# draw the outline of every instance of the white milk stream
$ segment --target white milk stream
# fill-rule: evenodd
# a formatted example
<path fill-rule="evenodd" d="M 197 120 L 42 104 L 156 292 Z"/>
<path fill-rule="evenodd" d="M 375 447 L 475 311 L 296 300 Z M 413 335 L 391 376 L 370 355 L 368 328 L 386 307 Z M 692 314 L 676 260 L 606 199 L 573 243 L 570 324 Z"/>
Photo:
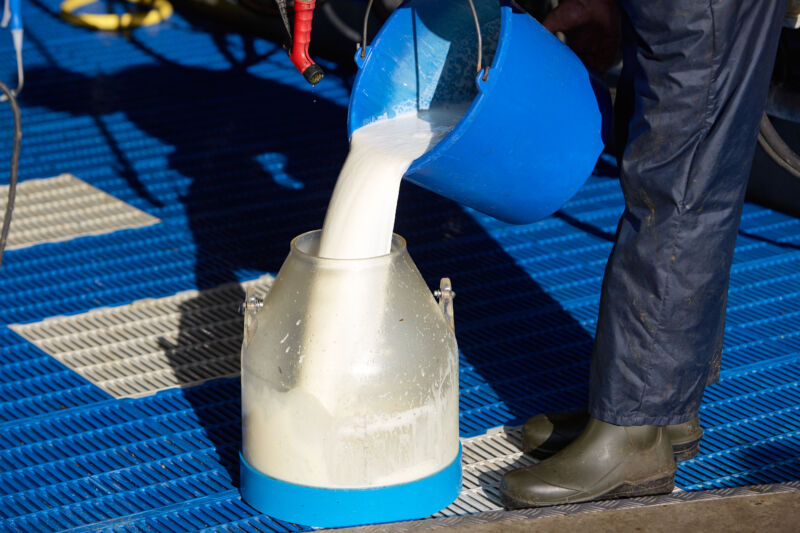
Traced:
<path fill-rule="evenodd" d="M 387 120 L 378 121 L 358 129 L 352 135 L 349 153 L 335 187 L 324 222 L 319 255 L 328 258 L 351 259 L 374 257 L 387 254 L 390 248 L 400 184 L 403 176 L 413 161 L 425 153 L 451 131 L 462 115 L 464 111 L 437 111 L 428 113 L 423 120 L 415 112 Z"/>
<path fill-rule="evenodd" d="M 390 279 L 362 280 L 358 283 L 327 284 L 323 287 L 311 287 L 310 307 L 315 312 L 307 317 L 302 343 L 303 356 L 295 388 L 285 392 L 279 392 L 251 377 L 245 393 L 246 417 L 245 448 L 248 461 L 258 469 L 276 478 L 312 486 L 335 487 L 381 486 L 407 482 L 435 473 L 451 462 L 458 443 L 442 438 L 443 433 L 457 436 L 457 403 L 457 396 L 432 394 L 429 404 L 379 417 L 372 411 L 358 413 L 351 405 L 342 405 L 342 395 L 333 377 L 341 364 L 353 369 L 361 357 L 374 357 L 374 353 L 351 353 L 347 350 L 335 351 L 335 346 L 358 346 L 361 339 L 341 339 L 342 335 L 353 335 L 330 325 L 326 318 L 335 315 L 347 323 L 358 321 L 360 332 L 377 331 L 380 309 L 387 304 L 383 289 Z M 429 113 L 424 119 L 413 113 L 372 123 L 355 131 L 352 136 L 349 154 L 337 181 L 324 222 L 318 256 L 335 259 L 364 259 L 388 254 L 390 250 L 399 190 L 403 176 L 411 164 L 443 138 L 461 118 L 463 111 Z M 380 463 L 358 464 L 352 450 L 372 448 L 368 456 Z"/>

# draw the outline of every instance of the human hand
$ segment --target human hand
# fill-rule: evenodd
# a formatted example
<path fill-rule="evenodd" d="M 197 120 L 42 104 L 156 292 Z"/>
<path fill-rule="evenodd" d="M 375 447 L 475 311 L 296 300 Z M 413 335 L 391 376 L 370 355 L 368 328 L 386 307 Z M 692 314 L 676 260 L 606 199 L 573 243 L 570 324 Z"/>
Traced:
<path fill-rule="evenodd" d="M 620 23 L 619 12 L 616 0 L 564 0 L 544 18 L 543 25 L 553 33 L 562 32 L 567 36 L 567 43 L 588 67 L 602 73 L 612 66 L 616 58 L 620 42 Z"/>

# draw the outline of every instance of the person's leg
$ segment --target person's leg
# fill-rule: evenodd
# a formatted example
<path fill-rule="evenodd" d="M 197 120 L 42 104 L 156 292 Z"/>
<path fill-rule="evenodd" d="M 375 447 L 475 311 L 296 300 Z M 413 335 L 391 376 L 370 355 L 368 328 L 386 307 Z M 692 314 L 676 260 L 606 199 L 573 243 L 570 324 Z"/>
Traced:
<path fill-rule="evenodd" d="M 728 280 L 742 205 L 786 1 L 735 2 L 682 0 L 670 2 L 621 2 L 634 33 L 636 51 L 625 55 L 633 86 L 633 111 L 620 176 L 626 203 L 604 281 L 591 373 L 590 412 L 593 417 L 617 425 L 674 425 L 696 417 L 706 383 L 717 375 L 721 350 Z"/>
<path fill-rule="evenodd" d="M 670 491 L 675 466 L 663 426 L 695 419 L 705 385 L 718 371 L 729 272 L 749 169 L 786 0 L 764 0 L 755 3 L 683 0 L 668 2 L 638 2 L 621 1 L 630 32 L 625 36 L 625 76 L 630 81 L 632 106 L 620 176 L 626 203 L 604 280 L 591 374 L 589 426 L 577 440 L 543 463 L 506 474 L 501 490 L 507 507 L 554 504 Z"/>
<path fill-rule="evenodd" d="M 632 66 L 636 63 L 637 43 L 634 29 L 629 18 L 624 10 L 620 10 L 620 28 L 621 40 L 622 70 L 616 84 L 616 89 L 613 108 L 613 139 L 612 148 L 618 164 L 621 168 L 623 154 L 627 143 L 629 126 L 633 115 L 635 94 L 633 80 L 635 70 Z"/>

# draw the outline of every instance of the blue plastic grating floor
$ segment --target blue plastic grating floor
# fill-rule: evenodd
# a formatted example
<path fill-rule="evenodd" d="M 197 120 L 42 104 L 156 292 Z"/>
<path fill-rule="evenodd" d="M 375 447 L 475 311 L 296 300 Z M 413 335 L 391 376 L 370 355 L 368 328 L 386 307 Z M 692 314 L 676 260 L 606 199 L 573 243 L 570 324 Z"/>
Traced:
<path fill-rule="evenodd" d="M 69 173 L 162 220 L 157 225 L 8 251 L 0 275 L 0 530 L 35 531 L 66 529 L 168 530 L 289 531 L 307 529 L 257 514 L 238 498 L 236 454 L 239 443 L 239 391 L 236 379 L 221 379 L 188 389 L 173 389 L 143 398 L 116 400 L 8 329 L 7 324 L 24 323 L 254 278 L 278 270 L 293 235 L 321 225 L 327 200 L 346 151 L 345 118 L 350 73 L 331 74 L 312 92 L 275 44 L 256 40 L 251 51 L 237 35 L 212 36 L 176 15 L 163 25 L 134 31 L 132 38 L 96 33 L 66 25 L 55 16 L 59 2 L 35 0 L 25 4 L 27 80 L 22 98 L 24 133 L 21 180 Z M 533 412 L 581 407 L 585 403 L 588 360 L 603 269 L 623 200 L 616 179 L 598 174 L 557 215 L 529 226 L 509 227 L 407 184 L 402 191 L 396 230 L 408 239 L 413 257 L 432 285 L 445 274 L 453 279 L 461 351 L 461 425 L 463 436 L 478 435 L 495 426 L 518 423 Z M 701 414 L 706 430 L 701 456 L 680 465 L 676 482 L 684 491 L 800 480 L 800 221 L 754 205 L 746 205 L 735 257 L 721 382 L 708 390 Z M 15 80 L 9 35 L 1 34 L 2 80 Z M 10 150 L 10 113 L 0 112 L 0 154 Z M 8 160 L 0 157 L 0 181 L 7 184 Z"/>

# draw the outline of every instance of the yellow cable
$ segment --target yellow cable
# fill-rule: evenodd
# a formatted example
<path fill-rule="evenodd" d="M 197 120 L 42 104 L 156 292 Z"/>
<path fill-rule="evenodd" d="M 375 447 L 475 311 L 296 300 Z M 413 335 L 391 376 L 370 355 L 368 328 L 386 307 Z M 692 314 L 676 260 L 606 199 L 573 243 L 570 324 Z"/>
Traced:
<path fill-rule="evenodd" d="M 142 4 L 151 8 L 147 12 L 116 14 L 96 14 L 90 13 L 76 14 L 75 11 L 99 0 L 66 0 L 60 5 L 61 16 L 70 23 L 99 30 L 114 31 L 158 24 L 172 15 L 174 9 L 168 0 L 125 0 L 130 3 Z"/>

